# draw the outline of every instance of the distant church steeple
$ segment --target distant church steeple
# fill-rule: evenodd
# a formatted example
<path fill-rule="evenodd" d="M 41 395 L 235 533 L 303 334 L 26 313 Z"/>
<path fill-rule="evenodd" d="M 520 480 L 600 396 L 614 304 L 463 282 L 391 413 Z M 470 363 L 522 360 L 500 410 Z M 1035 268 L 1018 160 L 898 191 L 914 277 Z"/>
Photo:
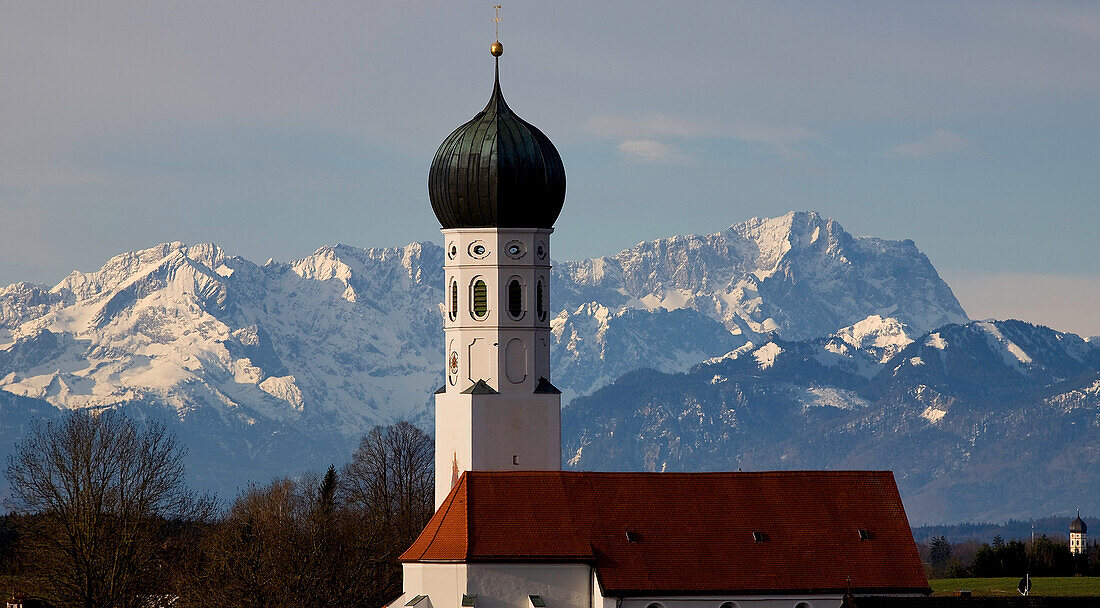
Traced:
<path fill-rule="evenodd" d="M 550 382 L 549 354 L 550 234 L 564 203 L 566 182 L 563 161 L 551 141 L 540 130 L 518 117 L 506 104 L 500 87 L 499 60 L 504 47 L 497 40 L 489 48 L 497 63 L 492 94 L 484 109 L 449 135 L 436 152 L 428 177 L 429 198 L 445 239 L 445 384 L 436 395 L 436 508 L 440 505 L 463 470 L 560 470 L 560 393 Z"/>
<path fill-rule="evenodd" d="M 1077 516 L 1071 523 L 1069 529 L 1069 536 L 1070 550 L 1072 554 L 1076 555 L 1084 553 L 1086 540 L 1087 526 L 1080 516 L 1080 511 L 1078 507 L 1077 512 Z"/>

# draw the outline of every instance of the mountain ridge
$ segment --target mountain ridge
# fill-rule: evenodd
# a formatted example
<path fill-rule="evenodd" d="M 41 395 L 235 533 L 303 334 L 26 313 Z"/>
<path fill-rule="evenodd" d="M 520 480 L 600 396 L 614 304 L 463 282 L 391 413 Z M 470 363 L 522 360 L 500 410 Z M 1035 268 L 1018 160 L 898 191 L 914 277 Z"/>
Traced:
<path fill-rule="evenodd" d="M 94 272 L 73 272 L 51 287 L 19 282 L 0 289 L 0 390 L 65 408 L 117 407 L 170 419 L 201 441 L 201 476 L 218 477 L 218 458 L 235 460 L 221 488 L 232 487 L 246 471 L 285 474 L 288 467 L 323 467 L 373 425 L 405 418 L 430 429 L 431 393 L 442 381 L 442 248 L 431 242 L 366 249 L 341 244 L 319 247 L 313 254 L 287 262 L 255 263 L 215 245 L 174 242 L 113 256 Z M 668 237 L 600 258 L 556 263 L 551 285 L 552 369 L 566 404 L 642 367 L 676 372 L 750 344 L 809 335 L 826 336 L 851 325 L 851 341 L 870 323 L 895 324 L 899 332 L 923 332 L 942 319 L 964 321 L 965 313 L 933 267 L 912 242 L 849 236 L 838 222 L 813 212 L 792 212 L 779 218 L 749 220 L 712 235 Z M 878 356 L 894 347 L 883 337 Z"/>

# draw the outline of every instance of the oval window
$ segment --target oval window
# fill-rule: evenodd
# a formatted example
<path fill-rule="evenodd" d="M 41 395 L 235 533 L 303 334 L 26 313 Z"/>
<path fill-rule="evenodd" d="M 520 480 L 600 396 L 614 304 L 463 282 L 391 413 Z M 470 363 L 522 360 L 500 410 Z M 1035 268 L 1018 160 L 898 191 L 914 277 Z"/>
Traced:
<path fill-rule="evenodd" d="M 537 247 L 536 250 L 536 254 L 539 259 L 541 259 L 545 258 L 545 250 L 544 245 L 540 243 Z"/>
<path fill-rule="evenodd" d="M 449 252 L 449 255 L 450 259 L 454 259 L 456 257 L 457 253 L 457 246 L 453 244 L 451 244 Z"/>
<path fill-rule="evenodd" d="M 487 285 L 483 280 L 477 279 L 473 285 L 472 312 L 473 316 L 478 319 L 484 319 L 487 314 Z"/>
<path fill-rule="evenodd" d="M 518 319 L 522 317 L 523 313 L 522 301 L 523 299 L 522 295 L 523 289 L 522 285 L 518 279 L 512 279 L 508 285 L 508 311 L 510 316 L 514 319 Z"/>
<path fill-rule="evenodd" d="M 536 309 L 539 321 L 544 321 L 546 317 L 546 311 L 544 295 L 544 287 L 541 278 L 536 285 Z"/>
<path fill-rule="evenodd" d="M 526 253 L 526 247 L 521 241 L 511 241 L 505 246 L 505 251 L 508 256 L 514 259 L 522 258 Z"/>
<path fill-rule="evenodd" d="M 475 242 L 469 246 L 468 252 L 472 257 L 480 259 L 485 257 L 488 253 L 487 248 L 483 242 Z"/>
<path fill-rule="evenodd" d="M 450 318 L 452 321 L 456 320 L 459 308 L 458 299 L 458 290 L 457 281 L 452 281 L 451 290 L 451 295 Z"/>

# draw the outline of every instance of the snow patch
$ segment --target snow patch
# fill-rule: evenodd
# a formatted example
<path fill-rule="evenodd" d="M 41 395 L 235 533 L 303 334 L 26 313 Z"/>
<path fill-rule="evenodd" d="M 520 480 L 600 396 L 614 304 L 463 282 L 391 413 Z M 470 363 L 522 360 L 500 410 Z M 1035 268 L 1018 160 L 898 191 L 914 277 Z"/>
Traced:
<path fill-rule="evenodd" d="M 774 342 L 769 342 L 755 351 L 754 356 L 761 370 L 767 369 L 773 366 L 778 355 L 784 350 Z"/>
<path fill-rule="evenodd" d="M 924 343 L 924 345 L 941 350 L 945 350 L 948 345 L 947 341 L 937 332 L 929 334 Z"/>
<path fill-rule="evenodd" d="M 941 420 L 947 413 L 945 410 L 938 409 L 931 407 L 926 407 L 920 415 L 931 423 L 935 424 Z"/>
<path fill-rule="evenodd" d="M 831 387 L 808 387 L 804 389 L 801 401 L 805 407 L 829 407 L 847 410 L 867 407 L 870 403 L 852 391 Z"/>

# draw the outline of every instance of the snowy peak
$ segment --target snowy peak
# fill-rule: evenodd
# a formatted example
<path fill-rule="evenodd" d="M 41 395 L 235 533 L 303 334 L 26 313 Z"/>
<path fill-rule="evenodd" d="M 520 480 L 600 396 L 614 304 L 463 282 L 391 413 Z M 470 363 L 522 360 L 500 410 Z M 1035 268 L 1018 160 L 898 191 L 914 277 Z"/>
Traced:
<path fill-rule="evenodd" d="M 933 387 L 950 386 L 967 394 L 997 394 L 1007 386 L 1013 387 L 1026 386 L 1040 388 L 1071 379 L 1096 367 L 1100 361 L 1100 350 L 1078 336 L 1016 320 L 995 321 L 987 320 L 958 325 L 947 325 L 921 337 L 903 349 L 889 362 L 876 380 L 883 386 L 913 385 L 918 384 Z"/>
<path fill-rule="evenodd" d="M 326 246 L 288 264 L 270 260 L 260 266 L 212 244 L 190 245 L 174 242 L 114 256 L 95 272 L 73 272 L 52 288 L 21 283 L 0 288 L 0 390 L 62 408 L 118 407 L 155 408 L 184 422 L 202 425 L 205 439 L 243 466 L 262 467 L 265 476 L 281 470 L 284 460 L 259 461 L 306 443 L 322 451 L 340 441 L 351 441 L 373 425 L 400 419 L 427 420 L 432 392 L 442 381 L 443 249 L 434 243 L 364 249 L 343 245 Z M 643 243 L 608 257 L 555 264 L 552 293 L 552 379 L 567 397 L 589 394 L 642 367 L 678 373 L 731 350 L 721 365 L 750 376 L 832 378 L 843 384 L 878 374 L 882 359 L 909 336 L 966 318 L 953 295 L 913 243 L 850 236 L 837 222 L 811 212 L 793 212 L 779 218 L 749 220 L 710 235 L 676 236 Z M 1000 327 L 1002 335 L 1028 352 L 1021 339 Z"/>
<path fill-rule="evenodd" d="M 906 325 L 894 318 L 884 318 L 879 315 L 872 315 L 855 324 L 841 329 L 832 335 L 854 348 L 872 353 L 879 362 L 885 362 L 914 341 L 908 335 Z"/>
<path fill-rule="evenodd" d="M 946 284 L 912 241 L 889 241 L 868 237 L 851 237 L 839 223 L 813 212 L 792 212 L 779 218 L 749 220 L 716 234 L 671 237 L 643 243 L 609 257 L 558 264 L 559 299 L 569 308 L 594 299 L 620 308 L 650 309 L 691 309 L 715 319 L 733 333 L 756 341 L 772 333 L 792 341 L 830 335 L 871 315 L 892 318 L 920 333 L 948 323 L 966 322 L 966 315 Z"/>

